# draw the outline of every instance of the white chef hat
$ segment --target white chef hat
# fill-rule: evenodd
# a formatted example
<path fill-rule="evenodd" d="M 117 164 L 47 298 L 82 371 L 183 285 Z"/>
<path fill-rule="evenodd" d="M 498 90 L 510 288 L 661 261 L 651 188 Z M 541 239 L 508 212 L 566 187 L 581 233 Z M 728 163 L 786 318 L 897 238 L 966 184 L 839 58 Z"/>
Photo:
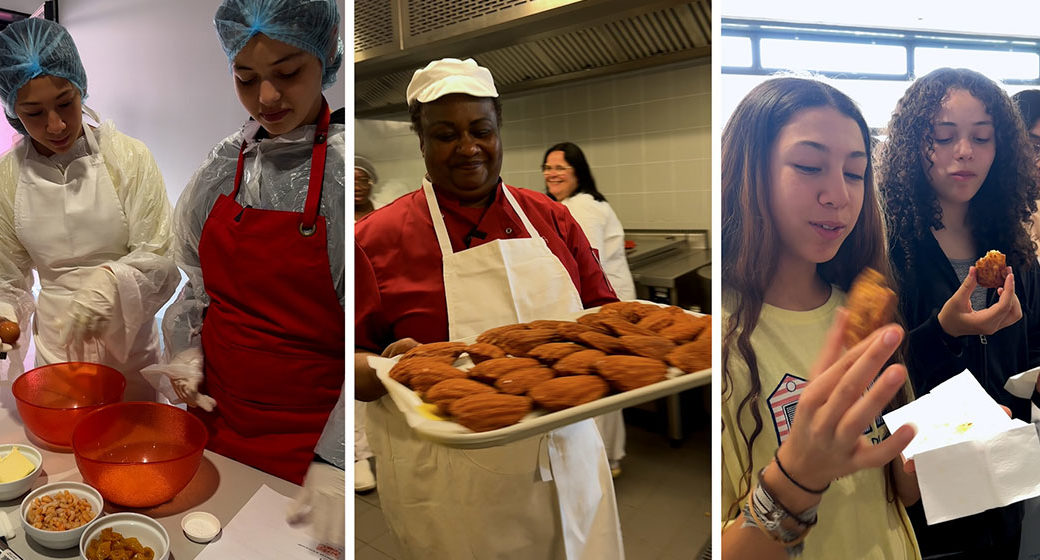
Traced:
<path fill-rule="evenodd" d="M 432 101 L 449 94 L 462 93 L 477 97 L 499 97 L 492 76 L 488 69 L 480 66 L 472 59 L 463 60 L 452 58 L 445 58 L 430 62 L 425 68 L 415 71 L 407 89 L 406 95 L 408 106 L 414 101 L 424 103 Z"/>

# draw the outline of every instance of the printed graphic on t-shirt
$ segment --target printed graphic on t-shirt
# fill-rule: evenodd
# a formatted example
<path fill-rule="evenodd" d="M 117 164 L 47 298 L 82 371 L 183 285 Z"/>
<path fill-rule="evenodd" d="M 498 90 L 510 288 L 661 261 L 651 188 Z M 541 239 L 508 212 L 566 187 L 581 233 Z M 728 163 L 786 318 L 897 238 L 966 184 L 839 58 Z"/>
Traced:
<path fill-rule="evenodd" d="M 771 393 L 767 401 L 774 425 L 778 445 L 782 443 L 789 434 L 794 418 L 798 400 L 808 381 L 804 379 L 787 372 Z M 878 415 L 873 422 L 865 428 L 863 434 L 870 437 L 871 443 L 876 445 L 889 435 L 883 430 L 884 424 L 882 417 Z"/>
<path fill-rule="evenodd" d="M 770 395 L 767 402 L 772 415 L 775 430 L 777 437 L 778 445 L 784 441 L 790 432 L 790 427 L 793 421 L 798 399 L 807 383 L 805 379 L 786 373 Z"/>

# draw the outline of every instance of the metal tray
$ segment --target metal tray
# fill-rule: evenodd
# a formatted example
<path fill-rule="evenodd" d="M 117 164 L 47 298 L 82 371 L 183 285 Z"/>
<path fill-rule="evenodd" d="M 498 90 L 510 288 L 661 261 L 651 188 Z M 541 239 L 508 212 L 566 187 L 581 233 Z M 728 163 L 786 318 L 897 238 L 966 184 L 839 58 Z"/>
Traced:
<path fill-rule="evenodd" d="M 552 412 L 537 410 L 529 414 L 514 425 L 486 432 L 475 432 L 450 420 L 435 418 L 423 411 L 429 407 L 413 390 L 389 377 L 389 371 L 399 358 L 369 357 L 368 361 L 388 391 L 389 395 L 408 423 L 420 437 L 449 447 L 468 449 L 484 448 L 504 445 L 586 419 L 660 398 L 699 386 L 711 384 L 711 368 L 692 373 L 685 373 L 671 366 L 665 380 L 640 388 L 612 395 L 587 403 L 560 411 Z M 466 356 L 454 365 L 467 370 L 473 364 Z M 573 318 L 599 310 L 594 308 L 574 314 Z M 473 337 L 460 342 L 475 342 Z"/>

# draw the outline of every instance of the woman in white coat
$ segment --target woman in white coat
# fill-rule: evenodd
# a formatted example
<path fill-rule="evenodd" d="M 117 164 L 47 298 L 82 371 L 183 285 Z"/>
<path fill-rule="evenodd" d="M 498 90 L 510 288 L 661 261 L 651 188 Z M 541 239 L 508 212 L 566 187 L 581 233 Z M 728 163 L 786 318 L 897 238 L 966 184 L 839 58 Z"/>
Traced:
<path fill-rule="evenodd" d="M 6 118 L 23 136 L 0 160 L 0 317 L 15 321 L 28 333 L 31 319 L 36 351 L 35 365 L 74 360 L 102 363 L 121 371 L 127 379 L 125 400 L 155 400 L 155 390 L 141 377 L 140 369 L 159 360 L 159 345 L 155 314 L 174 293 L 180 277 L 174 262 L 166 256 L 171 239 L 169 202 L 160 170 L 144 144 L 117 131 L 110 121 L 95 127 L 83 123 L 83 112 L 99 120 L 82 102 L 87 95 L 86 78 L 75 44 L 66 30 L 55 22 L 32 18 L 11 24 L 0 35 L 0 90 Z M 19 374 L 27 340 L 23 335 L 18 353 L 10 354 L 10 377 Z M 31 293 L 31 268 L 36 270 L 40 279 L 39 299 L 34 302 Z"/>
<path fill-rule="evenodd" d="M 547 195 L 566 206 L 585 234 L 592 248 L 597 251 L 600 263 L 611 285 L 621 300 L 632 300 L 636 298 L 634 283 L 625 254 L 624 231 L 620 222 L 606 199 L 597 189 L 590 167 L 582 150 L 575 143 L 563 142 L 549 147 L 543 158 L 542 169 Z M 621 410 L 594 418 L 604 441 L 613 477 L 621 473 L 620 461 L 625 455 L 625 429 Z"/>

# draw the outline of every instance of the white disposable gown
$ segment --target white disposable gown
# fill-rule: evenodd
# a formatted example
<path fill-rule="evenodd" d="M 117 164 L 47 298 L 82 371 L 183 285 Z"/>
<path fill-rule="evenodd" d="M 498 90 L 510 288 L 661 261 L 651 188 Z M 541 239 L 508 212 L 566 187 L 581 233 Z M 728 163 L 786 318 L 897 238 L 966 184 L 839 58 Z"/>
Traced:
<path fill-rule="evenodd" d="M 117 131 L 110 121 L 92 130 L 99 150 L 95 154 L 82 135 L 66 153 L 48 157 L 39 154 L 24 136 L 0 160 L 0 316 L 19 322 L 22 332 L 36 335 L 36 365 L 74 358 L 109 365 L 121 371 L 128 380 L 126 399 L 154 399 L 155 393 L 140 375 L 140 369 L 159 360 L 158 331 L 154 314 L 171 298 L 180 279 L 175 263 L 167 254 L 171 240 L 171 210 L 163 178 L 148 148 L 141 142 Z M 57 337 L 65 305 L 78 288 L 77 279 L 95 267 L 107 266 L 117 278 L 116 309 L 103 333 L 83 346 L 81 355 L 71 356 Z M 17 351 L 3 365 L 9 380 L 20 374 L 29 338 L 23 334 Z M 36 269 L 41 280 L 41 310 L 32 297 L 32 269 Z M 39 238 L 66 238 L 59 246 L 40 246 Z M 64 200 L 53 195 L 63 184 L 68 186 Z M 93 220 L 81 210 L 86 206 L 95 209 Z M 76 173 L 95 174 L 86 184 Z M 33 182 L 34 177 L 52 177 L 47 184 Z M 51 235 L 42 235 L 36 228 L 52 228 Z M 37 206 L 43 201 L 56 201 L 43 208 Z M 42 197 L 37 189 L 52 189 Z"/>

